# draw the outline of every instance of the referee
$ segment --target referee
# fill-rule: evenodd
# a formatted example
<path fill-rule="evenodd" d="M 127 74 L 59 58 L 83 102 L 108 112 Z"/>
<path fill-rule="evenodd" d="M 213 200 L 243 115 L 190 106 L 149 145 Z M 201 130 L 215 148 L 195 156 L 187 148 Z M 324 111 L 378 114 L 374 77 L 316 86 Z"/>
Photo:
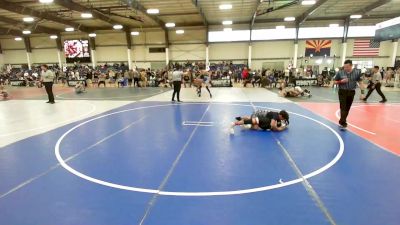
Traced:
<path fill-rule="evenodd" d="M 177 98 L 178 102 L 181 102 L 180 99 L 181 83 L 182 84 L 183 71 L 181 70 L 181 66 L 179 65 L 178 64 L 172 74 L 172 80 L 174 89 L 172 97 L 172 102 L 175 102 L 175 95 L 177 95 Z"/>
<path fill-rule="evenodd" d="M 363 92 L 362 76 L 360 70 L 353 69 L 353 65 L 351 60 L 346 60 L 344 63 L 343 69 L 338 72 L 334 78 L 334 84 L 338 84 L 339 88 L 339 92 L 338 92 L 340 104 L 340 116 L 339 125 L 340 129 L 345 130 L 347 127 L 347 117 L 351 108 L 354 98 L 355 94 L 355 90 L 357 87 L 357 81 L 361 89 Z"/>
<path fill-rule="evenodd" d="M 45 64 L 44 63 L 41 67 L 42 72 L 41 73 L 41 78 L 48 96 L 49 101 L 45 103 L 55 104 L 54 97 L 52 88 L 54 80 L 54 73 L 50 70 L 49 70 L 47 65 Z"/>

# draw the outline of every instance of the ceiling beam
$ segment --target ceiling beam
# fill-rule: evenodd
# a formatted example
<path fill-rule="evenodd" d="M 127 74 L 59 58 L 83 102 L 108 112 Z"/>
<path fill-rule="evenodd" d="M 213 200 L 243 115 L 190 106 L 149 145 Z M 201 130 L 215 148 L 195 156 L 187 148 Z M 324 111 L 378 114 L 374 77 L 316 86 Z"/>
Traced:
<path fill-rule="evenodd" d="M 94 8 L 89 8 L 78 3 L 76 3 L 71 0 L 54 0 L 54 3 L 58 5 L 62 6 L 71 10 L 79 12 L 87 12 L 92 13 L 93 17 L 99 19 L 112 25 L 119 24 L 121 24 L 121 23 L 112 19 L 109 15 L 104 14 L 103 12 Z M 127 24 L 122 24 L 123 25 L 129 27 L 129 25 Z"/>
<path fill-rule="evenodd" d="M 49 28 L 35 24 L 28 24 L 31 26 L 28 26 L 22 22 L 14 19 L 9 18 L 2 16 L 0 16 L 0 22 L 3 22 L 15 26 L 13 27 L 17 27 L 22 30 L 26 29 L 29 30 L 34 33 L 41 33 L 54 34 L 58 34 L 62 31 L 58 30 Z"/>
<path fill-rule="evenodd" d="M 138 1 L 134 1 L 125 0 L 121 1 L 123 2 L 128 5 L 128 6 L 133 8 L 140 12 L 144 15 L 151 19 L 156 23 L 160 26 L 159 27 L 165 31 L 167 31 L 165 24 L 159 17 L 155 15 L 151 15 L 147 14 L 147 8 L 146 8 Z"/>
<path fill-rule="evenodd" d="M 73 27 L 78 30 L 80 30 L 86 32 L 91 32 L 96 29 L 95 28 L 91 28 L 78 23 L 72 22 L 61 18 L 55 15 L 44 12 L 34 10 L 15 3 L 4 0 L 0 0 L 0 9 L 2 9 L 19 14 L 23 15 L 27 15 L 55 22 Z"/>
<path fill-rule="evenodd" d="M 303 23 L 307 20 L 309 16 L 310 16 L 317 10 L 325 3 L 329 0 L 319 0 L 311 7 L 300 16 L 297 18 L 296 19 L 297 24 L 301 25 Z"/>
<path fill-rule="evenodd" d="M 250 24 L 251 30 L 254 25 L 257 15 L 258 9 L 263 1 L 264 0 L 258 0 L 256 7 L 253 13 L 252 19 L 250 23 Z"/>
<path fill-rule="evenodd" d="M 5 35 L 20 36 L 22 37 L 22 32 L 14 29 L 6 28 L 1 28 L 0 26 L 0 35 Z"/>
<path fill-rule="evenodd" d="M 392 1 L 390 0 L 380 0 L 378 1 L 377 1 L 367 6 L 360 10 L 356 13 L 353 14 L 356 14 L 366 15 L 373 10 L 390 2 Z"/>
<path fill-rule="evenodd" d="M 200 5 L 199 4 L 199 0 L 192 0 L 193 5 L 195 6 L 199 13 L 203 21 L 203 24 L 206 26 L 208 26 L 208 22 L 202 9 Z"/>

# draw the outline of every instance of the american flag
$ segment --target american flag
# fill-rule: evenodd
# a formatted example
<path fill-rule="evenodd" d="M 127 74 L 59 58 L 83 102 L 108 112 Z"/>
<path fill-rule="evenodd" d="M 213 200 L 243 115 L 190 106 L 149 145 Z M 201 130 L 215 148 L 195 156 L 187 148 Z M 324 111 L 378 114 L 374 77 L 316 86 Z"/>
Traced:
<path fill-rule="evenodd" d="M 378 56 L 379 54 L 380 42 L 377 42 L 373 40 L 355 40 L 354 45 L 353 56 Z"/>

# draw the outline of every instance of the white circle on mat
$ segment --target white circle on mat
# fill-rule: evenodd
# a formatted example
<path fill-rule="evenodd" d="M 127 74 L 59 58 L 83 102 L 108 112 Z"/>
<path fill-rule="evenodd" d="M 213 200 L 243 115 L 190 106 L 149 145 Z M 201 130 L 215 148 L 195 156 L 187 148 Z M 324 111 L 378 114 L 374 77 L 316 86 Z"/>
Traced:
<path fill-rule="evenodd" d="M 91 122 L 108 116 L 126 112 L 139 110 L 142 109 L 171 106 L 176 104 L 167 104 L 163 105 L 158 105 L 139 107 L 136 108 L 123 110 L 107 114 L 96 117 L 81 123 L 75 126 L 63 134 L 58 140 L 55 146 L 55 155 L 61 166 L 73 174 L 88 181 L 113 188 L 130 191 L 155 194 L 170 196 L 218 196 L 239 195 L 260 192 L 284 187 L 302 182 L 303 178 L 308 179 L 324 172 L 337 163 L 344 153 L 344 144 L 343 140 L 337 132 L 327 125 L 322 122 L 307 116 L 300 114 L 288 111 L 289 113 L 308 119 L 328 129 L 335 135 L 338 140 L 340 145 L 339 150 L 335 157 L 328 163 L 322 167 L 310 173 L 304 175 L 304 177 L 283 182 L 272 185 L 265 186 L 248 189 L 235 190 L 229 191 L 203 192 L 184 192 L 166 191 L 122 185 L 101 180 L 84 174 L 76 170 L 68 165 L 61 156 L 60 151 L 60 145 L 63 139 L 74 130 L 81 126 Z M 211 103 L 217 105 L 221 104 L 226 105 L 253 107 L 251 105 L 228 103 Z M 185 103 L 179 105 L 191 105 L 204 104 L 206 103 Z M 270 109 L 275 110 L 280 110 L 274 108 L 255 106 L 258 108 Z"/>

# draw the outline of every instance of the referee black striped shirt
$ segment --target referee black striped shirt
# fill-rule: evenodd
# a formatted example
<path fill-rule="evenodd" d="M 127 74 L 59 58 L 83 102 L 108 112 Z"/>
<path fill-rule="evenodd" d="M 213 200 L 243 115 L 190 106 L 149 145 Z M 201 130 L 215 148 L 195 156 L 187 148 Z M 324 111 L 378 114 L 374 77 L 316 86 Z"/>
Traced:
<path fill-rule="evenodd" d="M 355 90 L 357 87 L 357 82 L 361 81 L 362 78 L 361 71 L 356 69 L 354 69 L 349 73 L 348 73 L 343 70 L 338 71 L 335 77 L 334 78 L 335 81 L 339 81 L 343 79 L 348 78 L 348 82 L 347 83 L 339 84 L 339 89 L 350 90 Z"/>

